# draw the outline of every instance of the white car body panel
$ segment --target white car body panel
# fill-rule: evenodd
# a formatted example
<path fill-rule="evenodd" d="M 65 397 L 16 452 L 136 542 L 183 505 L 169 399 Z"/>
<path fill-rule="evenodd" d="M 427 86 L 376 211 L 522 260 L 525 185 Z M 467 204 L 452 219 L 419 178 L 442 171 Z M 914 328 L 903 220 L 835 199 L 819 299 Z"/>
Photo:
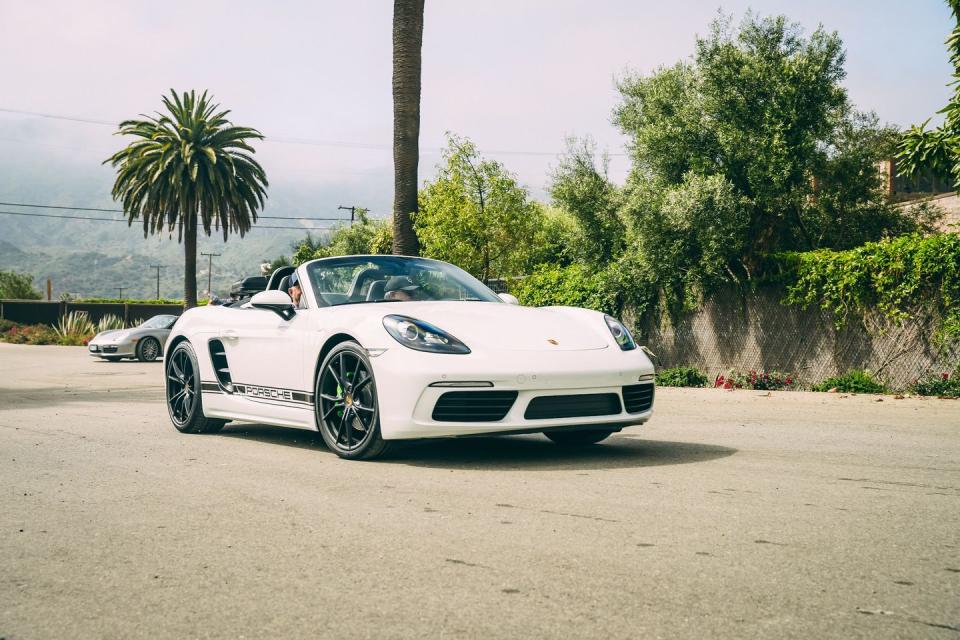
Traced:
<path fill-rule="evenodd" d="M 331 337 L 348 336 L 369 352 L 379 404 L 381 435 L 385 440 L 456 436 L 489 433 L 530 432 L 560 427 L 594 425 L 617 429 L 646 422 L 653 411 L 587 417 L 540 419 L 523 418 L 528 403 L 536 396 L 590 393 L 620 393 L 623 386 L 652 382 L 654 367 L 641 348 L 623 352 L 612 337 L 602 313 L 571 307 L 527 308 L 501 302 L 459 301 L 421 301 L 318 306 L 311 287 L 303 287 L 307 305 L 287 321 L 267 308 L 207 306 L 188 310 L 176 324 L 163 350 L 168 355 L 179 340 L 190 340 L 199 361 L 205 416 L 317 430 L 313 401 L 315 380 L 321 353 Z M 493 383 L 492 391 L 518 391 L 517 399 L 504 419 L 490 422 L 438 422 L 431 417 L 436 400 L 445 392 L 478 389 L 438 387 L 431 384 L 473 381 Z M 390 314 L 405 315 L 434 324 L 466 344 L 472 351 L 468 354 L 445 354 L 416 351 L 401 344 L 384 329 L 383 317 Z M 210 340 L 222 341 L 233 385 L 232 392 L 219 383 L 208 344 Z M 306 264 L 298 268 L 298 277 L 306 282 Z"/>

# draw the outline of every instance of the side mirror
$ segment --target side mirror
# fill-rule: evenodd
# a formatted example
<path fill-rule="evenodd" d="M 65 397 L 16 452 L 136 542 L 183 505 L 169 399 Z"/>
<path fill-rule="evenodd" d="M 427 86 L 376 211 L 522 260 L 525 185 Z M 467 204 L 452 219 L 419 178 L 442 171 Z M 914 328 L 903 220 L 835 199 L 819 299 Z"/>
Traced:
<path fill-rule="evenodd" d="M 497 295 L 501 298 L 500 299 L 509 304 L 516 305 L 520 304 L 517 298 L 511 294 L 507 293 L 501 293 Z"/>
<path fill-rule="evenodd" d="M 254 295 L 251 300 L 251 306 L 255 308 L 269 310 L 273 311 L 279 315 L 285 320 L 290 320 L 296 313 L 295 306 L 290 296 L 285 292 L 277 290 L 269 290 L 260 292 Z"/>

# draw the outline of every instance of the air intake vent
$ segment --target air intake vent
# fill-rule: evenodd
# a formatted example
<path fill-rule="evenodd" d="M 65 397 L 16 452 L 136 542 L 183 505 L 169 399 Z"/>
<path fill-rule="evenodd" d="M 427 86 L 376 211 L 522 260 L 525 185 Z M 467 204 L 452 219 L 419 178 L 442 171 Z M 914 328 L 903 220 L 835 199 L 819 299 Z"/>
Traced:
<path fill-rule="evenodd" d="M 222 342 L 218 340 L 210 340 L 209 347 L 212 363 L 220 386 L 230 393 L 233 390 L 231 377 L 224 347 Z"/>
<path fill-rule="evenodd" d="M 654 384 L 641 384 L 625 386 L 622 389 L 625 407 L 628 413 L 638 413 L 646 411 L 650 409 L 653 403 L 654 395 Z"/>
<path fill-rule="evenodd" d="M 615 415 L 621 413 L 621 405 L 619 397 L 614 393 L 604 393 L 602 394 L 587 394 L 548 396 L 540 396 L 533 399 L 529 404 L 525 412 L 525 419 L 545 419 Z"/>
<path fill-rule="evenodd" d="M 501 420 L 507 415 L 518 395 L 518 391 L 457 391 L 444 393 L 438 400 L 433 410 L 432 417 L 434 421 L 455 422 L 493 422 Z"/>

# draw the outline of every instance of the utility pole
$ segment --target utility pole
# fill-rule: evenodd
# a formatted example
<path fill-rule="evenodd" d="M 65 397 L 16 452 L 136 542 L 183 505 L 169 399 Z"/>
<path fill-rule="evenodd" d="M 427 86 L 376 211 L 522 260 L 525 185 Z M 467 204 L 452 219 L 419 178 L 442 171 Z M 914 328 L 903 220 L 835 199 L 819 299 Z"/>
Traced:
<path fill-rule="evenodd" d="M 119 286 L 115 288 L 117 288 L 119 292 L 119 294 L 118 298 L 122 300 L 123 298 L 123 292 L 126 287 L 120 286 Z"/>
<path fill-rule="evenodd" d="M 355 214 L 357 207 L 355 206 L 351 206 L 349 207 L 340 205 L 342 206 L 338 206 L 338 210 L 349 210 L 351 215 L 350 220 L 350 226 L 352 227 L 353 221 L 354 223 Z"/>
<path fill-rule="evenodd" d="M 212 295 L 212 261 L 213 257 L 218 257 L 223 254 L 209 253 L 201 252 L 201 255 L 208 256 L 208 290 L 207 288 L 208 295 Z"/>
<path fill-rule="evenodd" d="M 159 265 L 150 265 L 150 268 L 156 269 L 156 298 L 154 299 L 160 300 L 160 270 L 166 267 Z"/>

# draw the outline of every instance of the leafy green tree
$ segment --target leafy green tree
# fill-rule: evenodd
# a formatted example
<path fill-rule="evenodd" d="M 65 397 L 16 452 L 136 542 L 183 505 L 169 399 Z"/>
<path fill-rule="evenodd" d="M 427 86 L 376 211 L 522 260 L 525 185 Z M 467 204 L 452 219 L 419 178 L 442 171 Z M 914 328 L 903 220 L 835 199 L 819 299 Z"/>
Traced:
<path fill-rule="evenodd" d="M 0 271 L 0 299 L 22 299 L 26 300 L 31 299 L 35 300 L 43 298 L 41 293 L 33 288 L 33 279 L 30 275 L 22 274 L 12 271 Z"/>
<path fill-rule="evenodd" d="M 582 259 L 595 264 L 606 264 L 623 250 L 625 228 L 618 212 L 620 204 L 618 190 L 607 178 L 608 159 L 603 156 L 599 168 L 596 161 L 595 145 L 590 139 L 578 140 L 570 138 L 567 142 L 567 151 L 553 173 L 550 193 L 556 206 L 570 213 L 580 225 L 584 239 Z"/>
<path fill-rule="evenodd" d="M 142 221 L 144 235 L 177 229 L 178 239 L 183 242 L 185 258 L 184 287 L 185 306 L 189 308 L 197 305 L 196 264 L 197 231 L 200 226 L 208 236 L 217 229 L 226 241 L 229 233 L 237 233 L 242 237 L 256 221 L 258 211 L 264 205 L 268 183 L 262 167 L 251 155 L 256 152 L 248 142 L 264 138 L 256 129 L 233 126 L 226 118 L 230 111 L 222 110 L 204 93 L 198 98 L 193 91 L 179 95 L 172 89 L 170 95 L 162 98 L 166 112 L 120 123 L 118 134 L 138 138 L 105 161 L 118 170 L 112 192 L 113 198 L 122 203 L 130 224 L 138 218 Z"/>
<path fill-rule="evenodd" d="M 940 127 L 928 130 L 929 119 L 920 125 L 911 127 L 903 136 L 898 148 L 897 160 L 900 172 L 906 175 L 914 175 L 925 169 L 931 170 L 936 174 L 951 176 L 956 189 L 960 189 L 960 0 L 947 0 L 954 17 L 954 27 L 946 41 L 950 56 L 950 61 L 954 68 L 952 85 L 954 89 L 953 95 L 947 105 L 937 113 L 945 114 L 945 120 Z"/>
<path fill-rule="evenodd" d="M 680 184 L 660 190 L 633 190 L 630 195 L 636 233 L 631 244 L 636 254 L 627 257 L 640 263 L 636 266 L 647 273 L 643 280 L 653 280 L 663 292 L 668 308 L 674 311 L 692 308 L 706 291 L 729 279 L 737 279 L 732 270 L 743 251 L 750 219 L 749 202 L 721 175 L 702 176 L 689 172 Z"/>
<path fill-rule="evenodd" d="M 526 192 L 500 163 L 482 159 L 471 141 L 450 135 L 436 179 L 424 186 L 420 193 L 419 213 L 413 219 L 424 255 L 454 263 L 483 280 L 493 277 L 520 275 L 528 263 L 531 241 L 535 236 L 543 217 L 539 206 L 529 200 Z"/>
<path fill-rule="evenodd" d="M 293 257 L 293 263 L 298 265 L 309 260 L 326 257 L 347 255 L 388 254 L 392 253 L 392 228 L 388 221 L 371 219 L 368 210 L 357 207 L 356 212 L 356 220 L 351 226 L 341 226 L 335 229 L 325 243 L 317 242 L 310 236 L 296 248 Z"/>
<path fill-rule="evenodd" d="M 670 186 L 682 183 L 688 173 L 705 176 L 720 175 L 750 202 L 747 257 L 782 247 L 812 247 L 814 237 L 803 215 L 812 190 L 812 172 L 848 111 L 847 96 L 842 86 L 844 55 L 840 37 L 821 28 L 805 39 L 798 26 L 781 17 L 759 19 L 749 14 L 737 30 L 732 30 L 729 20 L 716 20 L 709 35 L 697 40 L 694 61 L 659 70 L 650 76 L 629 75 L 618 85 L 624 101 L 615 111 L 615 120 L 632 141 L 634 168 L 630 181 L 656 180 Z"/>

